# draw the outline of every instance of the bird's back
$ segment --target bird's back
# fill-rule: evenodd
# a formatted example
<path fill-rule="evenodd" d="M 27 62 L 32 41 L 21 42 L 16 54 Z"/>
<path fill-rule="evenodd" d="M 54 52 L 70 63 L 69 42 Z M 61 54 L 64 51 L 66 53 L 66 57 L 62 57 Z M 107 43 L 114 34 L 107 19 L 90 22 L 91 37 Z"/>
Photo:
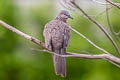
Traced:
<path fill-rule="evenodd" d="M 68 24 L 62 21 L 57 20 L 53 20 L 51 21 L 45 25 L 44 34 L 44 36 L 46 40 L 47 41 L 51 40 L 52 42 L 53 47 L 57 48 L 66 47 L 67 47 L 68 43 L 69 43 L 70 33 L 70 29 Z M 64 42 L 65 46 L 63 46 L 63 42 Z M 66 39 L 65 42 L 64 41 L 64 39 Z M 46 45 L 48 45 L 47 43 Z"/>

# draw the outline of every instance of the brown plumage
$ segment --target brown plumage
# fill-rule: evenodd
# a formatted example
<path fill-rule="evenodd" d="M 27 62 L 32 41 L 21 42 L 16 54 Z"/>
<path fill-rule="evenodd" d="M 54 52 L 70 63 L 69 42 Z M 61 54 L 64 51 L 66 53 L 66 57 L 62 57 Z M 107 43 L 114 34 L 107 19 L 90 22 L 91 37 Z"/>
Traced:
<path fill-rule="evenodd" d="M 69 26 L 66 22 L 68 18 L 72 18 L 67 11 L 63 10 L 62 10 L 55 19 L 46 24 L 44 30 L 43 35 L 44 33 L 45 43 L 46 47 L 50 50 L 51 50 L 57 54 L 65 55 L 66 53 L 66 47 L 68 46 L 69 42 L 70 34 L 70 30 Z M 53 62 L 56 74 L 58 75 L 62 75 L 60 76 L 64 77 L 66 76 L 66 59 L 62 57 L 54 55 L 53 56 Z"/>

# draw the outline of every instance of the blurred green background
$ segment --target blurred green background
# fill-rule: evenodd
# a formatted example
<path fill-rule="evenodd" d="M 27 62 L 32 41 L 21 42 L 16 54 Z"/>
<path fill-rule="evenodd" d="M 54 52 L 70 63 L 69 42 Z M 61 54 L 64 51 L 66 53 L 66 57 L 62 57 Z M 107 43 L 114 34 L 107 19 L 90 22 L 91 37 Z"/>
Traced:
<path fill-rule="evenodd" d="M 59 76 L 56 76 L 54 72 L 51 55 L 50 54 L 46 54 L 42 52 L 32 51 L 31 48 L 37 48 L 42 49 L 41 47 L 25 39 L 6 29 L 1 26 L 0 27 L 0 80 L 120 80 L 120 69 L 116 67 L 108 62 L 103 60 L 98 60 L 94 59 L 94 60 L 85 59 L 71 58 L 67 58 L 67 77 L 64 79 Z M 60 11 L 60 9 L 57 5 L 57 1 L 51 0 L 0 0 L 0 19 L 22 31 L 41 40 L 42 41 L 44 41 L 42 32 L 43 32 L 44 25 L 52 19 L 55 18 L 56 14 Z M 79 12 L 75 13 L 70 11 L 70 14 L 73 16 L 74 20 L 68 20 L 68 23 L 77 30 L 82 33 L 95 43 L 106 50 L 110 52 L 114 55 L 118 55 L 117 54 L 114 48 L 111 43 L 101 31 L 95 25 L 86 19 L 82 16 L 80 16 Z M 101 54 L 102 52 L 95 48 L 91 45 L 85 40 L 75 33 L 73 31 L 71 34 L 70 44 L 67 49 L 67 51 L 75 52 L 80 53 L 86 53 L 88 52 L 94 54 Z M 92 15 L 96 15 L 102 12 L 104 12 L 103 14 L 97 16 L 95 19 L 101 23 L 109 33 L 110 31 L 108 26 L 107 24 L 105 11 L 105 5 L 101 5 L 101 8 L 100 6 L 96 7 L 85 8 L 83 7 L 88 14 Z M 117 8 L 112 8 L 110 11 L 110 20 L 116 32 L 119 32 L 120 28 L 120 10 L 116 9 Z M 89 5 L 94 6 L 95 2 Z M 118 44 L 119 47 L 119 43 L 114 39 Z M 65 8 L 60 8 L 63 9 Z"/>

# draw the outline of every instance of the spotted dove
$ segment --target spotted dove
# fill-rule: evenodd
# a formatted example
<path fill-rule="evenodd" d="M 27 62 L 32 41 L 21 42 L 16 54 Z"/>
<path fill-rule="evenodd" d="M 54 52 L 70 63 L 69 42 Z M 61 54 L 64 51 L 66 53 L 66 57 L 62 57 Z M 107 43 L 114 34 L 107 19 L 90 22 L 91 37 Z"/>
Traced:
<path fill-rule="evenodd" d="M 45 44 L 48 49 L 56 53 L 56 54 L 65 55 L 66 53 L 66 47 L 67 47 L 69 43 L 70 33 L 70 29 L 68 24 L 67 23 L 67 19 L 69 18 L 73 19 L 72 18 L 68 12 L 69 11 L 63 10 L 57 15 L 57 16 L 56 18 L 46 24 L 44 29 L 43 33 L 45 40 Z M 62 57 L 55 55 L 53 55 L 53 62 L 56 75 L 61 75 L 62 77 L 66 77 L 66 59 Z"/>

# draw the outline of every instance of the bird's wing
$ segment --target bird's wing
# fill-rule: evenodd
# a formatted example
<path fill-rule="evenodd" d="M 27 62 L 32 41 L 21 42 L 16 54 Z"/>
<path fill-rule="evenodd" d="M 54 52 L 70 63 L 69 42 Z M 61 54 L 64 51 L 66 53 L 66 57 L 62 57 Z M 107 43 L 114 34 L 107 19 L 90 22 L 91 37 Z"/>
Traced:
<path fill-rule="evenodd" d="M 65 25 L 64 34 L 64 47 L 67 47 L 69 43 L 70 35 L 70 30 L 69 25 Z"/>
<path fill-rule="evenodd" d="M 50 31 L 51 33 L 51 29 L 52 25 L 51 27 L 49 23 L 47 25 L 46 23 L 43 33 L 45 39 L 45 43 L 46 47 L 50 50 L 52 49 L 51 40 L 51 36 Z"/>

